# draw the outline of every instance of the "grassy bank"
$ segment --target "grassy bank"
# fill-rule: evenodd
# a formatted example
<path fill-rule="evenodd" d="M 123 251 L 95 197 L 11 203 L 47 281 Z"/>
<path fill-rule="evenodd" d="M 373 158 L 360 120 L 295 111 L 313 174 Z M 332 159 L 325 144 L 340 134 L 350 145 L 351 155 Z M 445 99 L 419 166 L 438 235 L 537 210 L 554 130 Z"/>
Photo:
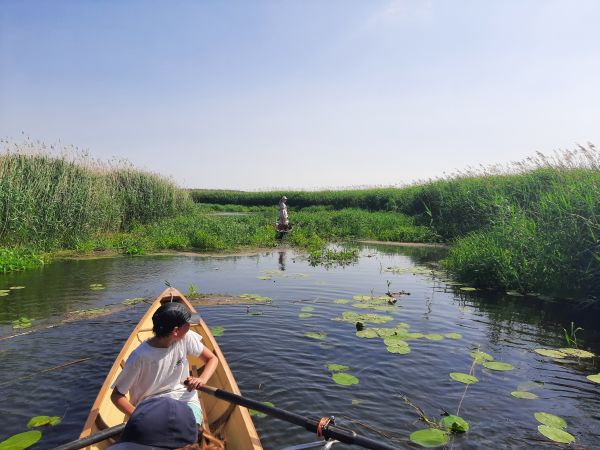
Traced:
<path fill-rule="evenodd" d="M 75 149 L 63 149 L 62 156 L 55 156 L 55 151 L 50 152 L 43 144 L 26 141 L 22 143 L 3 142 L 4 148 L 0 156 L 0 246 L 8 250 L 0 254 L 0 272 L 12 270 L 20 265 L 24 268 L 43 260 L 43 253 L 66 248 L 74 248 L 92 237 L 102 233 L 111 233 L 130 230 L 134 225 L 155 222 L 161 218 L 181 213 L 191 206 L 188 194 L 160 175 L 138 171 L 126 163 L 104 163 L 91 159 Z"/>
<path fill-rule="evenodd" d="M 592 145 L 548 156 L 540 154 L 510 165 L 459 172 L 445 178 L 400 188 L 304 192 L 288 192 L 192 191 L 192 198 L 211 203 L 233 202 L 242 205 L 273 205 L 284 194 L 290 198 L 290 207 L 300 209 L 298 214 L 314 205 L 336 209 L 352 206 L 370 211 L 398 212 L 409 218 L 411 225 L 427 228 L 423 241 L 439 239 L 454 245 L 445 264 L 462 279 L 474 285 L 531 292 L 600 295 L 600 154 Z M 401 228 L 390 228 L 386 240 L 416 240 L 413 233 L 392 235 Z"/>

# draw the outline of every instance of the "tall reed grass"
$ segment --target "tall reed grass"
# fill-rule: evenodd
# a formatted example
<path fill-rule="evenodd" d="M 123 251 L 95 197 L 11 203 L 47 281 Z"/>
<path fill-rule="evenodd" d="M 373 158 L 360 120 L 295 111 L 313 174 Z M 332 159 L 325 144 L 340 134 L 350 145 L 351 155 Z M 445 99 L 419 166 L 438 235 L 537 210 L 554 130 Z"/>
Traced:
<path fill-rule="evenodd" d="M 97 233 L 127 230 L 137 223 L 148 223 L 164 217 L 180 213 L 190 206 L 189 195 L 171 181 L 159 175 L 136 170 L 124 161 L 104 163 L 93 159 L 75 148 L 64 148 L 61 155 L 41 143 L 27 140 L 21 143 L 4 141 L 4 150 L 0 155 L 0 245 L 6 247 L 25 246 L 43 251 L 75 247 L 80 240 L 84 240 Z"/>

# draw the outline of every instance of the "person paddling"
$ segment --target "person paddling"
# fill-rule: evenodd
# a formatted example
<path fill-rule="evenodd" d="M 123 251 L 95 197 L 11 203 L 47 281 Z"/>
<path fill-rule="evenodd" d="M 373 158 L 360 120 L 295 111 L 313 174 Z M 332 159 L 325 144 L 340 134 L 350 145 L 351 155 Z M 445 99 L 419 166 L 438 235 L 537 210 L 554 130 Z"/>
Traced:
<path fill-rule="evenodd" d="M 192 319 L 190 311 L 183 304 L 176 302 L 168 302 L 158 308 L 152 318 L 154 336 L 141 344 L 132 352 L 123 369 L 112 386 L 111 400 L 120 411 L 130 416 L 140 402 L 149 397 L 167 397 L 187 403 L 194 413 L 197 423 L 202 424 L 202 412 L 196 388 L 205 385 L 218 367 L 218 358 L 202 344 L 200 334 L 189 330 Z M 199 377 L 190 377 L 187 355 L 194 355 L 205 361 L 205 369 Z M 124 395 L 131 394 L 129 399 Z"/>

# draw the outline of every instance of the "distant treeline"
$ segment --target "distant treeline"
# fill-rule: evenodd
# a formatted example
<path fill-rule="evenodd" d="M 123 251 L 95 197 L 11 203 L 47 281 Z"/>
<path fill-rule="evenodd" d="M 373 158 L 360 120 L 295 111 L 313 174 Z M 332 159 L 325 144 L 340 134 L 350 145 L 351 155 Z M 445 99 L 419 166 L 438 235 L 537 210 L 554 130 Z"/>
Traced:
<path fill-rule="evenodd" d="M 375 211 L 397 211 L 413 218 L 416 225 L 429 226 L 436 237 L 454 243 L 446 264 L 463 279 L 480 286 L 493 286 L 530 292 L 577 290 L 600 294 L 600 154 L 591 144 L 548 157 L 540 154 L 509 166 L 464 171 L 448 177 L 402 188 L 326 191 L 287 191 L 255 192 L 194 190 L 191 194 L 195 202 L 246 205 L 275 205 L 282 195 L 287 195 L 290 208 L 302 208 L 317 205 L 338 209 L 352 207 Z"/>
<path fill-rule="evenodd" d="M 122 162 L 115 164 L 101 163 L 77 152 L 71 152 L 64 156 L 53 156 L 45 150 L 43 144 L 28 141 L 22 144 L 5 142 L 4 153 L 0 154 L 0 247 L 25 247 L 44 251 L 62 248 L 73 248 L 81 241 L 96 233 L 127 230 L 133 225 L 153 222 L 161 218 L 180 213 L 191 203 L 187 193 L 162 176 L 137 170 Z"/>

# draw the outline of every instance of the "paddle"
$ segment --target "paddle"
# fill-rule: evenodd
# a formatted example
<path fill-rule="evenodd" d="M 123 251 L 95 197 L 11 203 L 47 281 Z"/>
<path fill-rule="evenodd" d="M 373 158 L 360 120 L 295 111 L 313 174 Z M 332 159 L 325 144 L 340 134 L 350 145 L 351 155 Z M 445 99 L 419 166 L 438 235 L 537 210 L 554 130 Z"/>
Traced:
<path fill-rule="evenodd" d="M 397 447 L 365 437 L 358 435 L 354 431 L 333 425 L 320 426 L 321 422 L 328 419 L 312 419 L 278 408 L 266 405 L 258 401 L 241 396 L 228 391 L 207 386 L 202 386 L 197 389 L 225 401 L 253 409 L 304 428 L 316 434 L 319 428 L 324 439 L 335 439 L 344 443 L 358 445 L 371 450 L 399 450 Z M 53 450 L 76 450 L 117 435 L 123 431 L 125 424 L 121 424 L 101 431 L 88 437 L 79 439 L 54 448 Z"/>
<path fill-rule="evenodd" d="M 220 389 L 208 386 L 202 386 L 197 389 L 199 390 L 220 399 L 242 406 L 250 408 L 302 427 L 309 431 L 316 433 L 320 427 L 321 435 L 326 439 L 335 439 L 344 443 L 357 445 L 374 450 L 399 450 L 394 446 L 368 438 L 360 436 L 351 430 L 333 425 L 321 427 L 320 424 L 324 419 L 312 419 L 275 407 L 266 405 L 260 402 Z"/>

